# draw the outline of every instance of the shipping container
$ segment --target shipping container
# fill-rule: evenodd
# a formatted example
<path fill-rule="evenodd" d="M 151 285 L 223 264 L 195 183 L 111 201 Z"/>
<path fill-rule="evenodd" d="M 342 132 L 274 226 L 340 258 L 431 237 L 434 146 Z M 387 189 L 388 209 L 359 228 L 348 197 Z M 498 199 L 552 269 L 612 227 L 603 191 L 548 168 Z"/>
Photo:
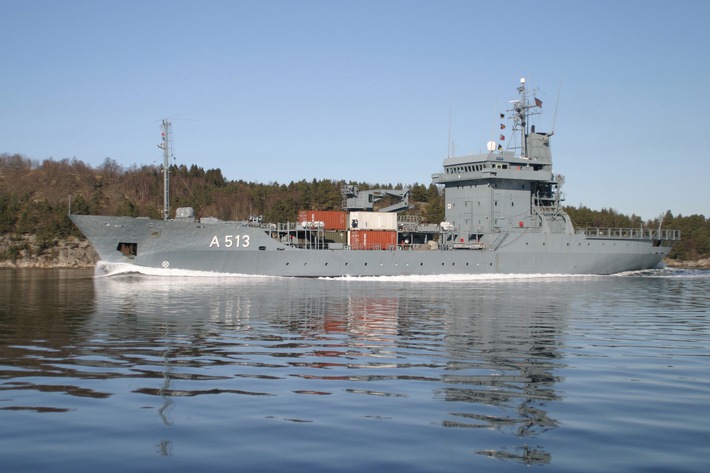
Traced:
<path fill-rule="evenodd" d="M 348 224 L 350 229 L 357 230 L 397 230 L 397 213 L 381 212 L 351 212 L 350 215 Z"/>
<path fill-rule="evenodd" d="M 351 249 L 358 250 L 393 250 L 397 248 L 397 232 L 384 230 L 350 230 L 348 233 L 349 245 Z"/>
<path fill-rule="evenodd" d="M 298 212 L 298 223 L 306 227 L 319 227 L 325 230 L 334 230 L 343 231 L 347 229 L 347 213 L 343 211 L 333 210 L 302 210 Z M 322 226 L 317 223 L 322 221 Z"/>

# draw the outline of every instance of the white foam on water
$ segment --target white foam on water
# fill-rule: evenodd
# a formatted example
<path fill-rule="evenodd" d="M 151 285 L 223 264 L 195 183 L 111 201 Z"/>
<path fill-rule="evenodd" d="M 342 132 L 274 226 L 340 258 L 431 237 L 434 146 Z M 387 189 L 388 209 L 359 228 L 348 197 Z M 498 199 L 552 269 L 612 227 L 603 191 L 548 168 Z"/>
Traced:
<path fill-rule="evenodd" d="M 124 263 L 115 263 L 99 261 L 96 266 L 94 272 L 95 277 L 109 277 L 124 274 L 140 274 L 150 276 L 169 277 L 188 278 L 192 277 L 209 278 L 257 278 L 261 279 L 274 278 L 274 276 L 250 275 L 246 274 L 203 271 L 178 269 L 145 267 Z"/>
<path fill-rule="evenodd" d="M 666 267 L 664 268 L 651 269 L 623 272 L 614 274 L 613 276 L 620 277 L 635 277 L 658 278 L 705 278 L 710 275 L 710 271 L 698 269 L 672 268 Z"/>
<path fill-rule="evenodd" d="M 493 273 L 491 274 L 478 274 L 474 275 L 468 274 L 417 275 L 399 276 L 346 276 L 326 279 L 353 281 L 369 281 L 392 282 L 412 282 L 443 283 L 455 283 L 478 282 L 501 281 L 536 280 L 536 281 L 575 278 L 573 279 L 595 278 L 600 276 L 595 275 L 585 274 L 572 275 L 566 274 L 513 274 Z"/>
<path fill-rule="evenodd" d="M 694 271 L 670 268 L 645 270 L 629 271 L 606 276 L 589 274 L 544 274 L 540 273 L 532 274 L 513 273 L 505 274 L 501 273 L 477 274 L 408 275 L 388 276 L 356 276 L 348 275 L 336 277 L 328 277 L 316 278 L 322 280 L 398 282 L 449 283 L 484 282 L 497 281 L 544 281 L 564 279 L 581 279 L 607 277 L 691 277 Z M 150 276 L 178 278 L 237 278 L 260 279 L 291 279 L 286 277 L 204 271 L 164 268 L 143 267 L 125 263 L 115 263 L 100 261 L 96 265 L 94 273 L 95 277 L 108 277 L 125 274 L 138 274 Z"/>

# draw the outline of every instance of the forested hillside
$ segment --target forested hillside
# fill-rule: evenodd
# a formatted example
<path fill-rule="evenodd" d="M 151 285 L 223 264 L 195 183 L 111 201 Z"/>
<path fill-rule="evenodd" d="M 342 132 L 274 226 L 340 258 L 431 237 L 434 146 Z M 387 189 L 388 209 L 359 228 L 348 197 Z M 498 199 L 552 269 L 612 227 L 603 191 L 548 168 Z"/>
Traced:
<path fill-rule="evenodd" d="M 82 237 L 67 217 L 70 204 L 72 213 L 160 217 L 162 206 L 162 172 L 159 166 L 132 166 L 125 169 L 108 157 L 101 166 L 94 168 L 76 159 L 34 161 L 20 155 L 2 154 L 0 158 L 0 232 L 3 237 L 15 238 L 22 235 L 34 235 L 35 252 L 47 250 L 59 240 L 71 236 Z M 318 180 L 283 183 L 255 183 L 225 180 L 220 169 L 205 170 L 197 165 L 170 167 L 171 187 L 171 210 L 183 206 L 193 206 L 199 216 L 241 220 L 258 215 L 271 222 L 295 221 L 298 210 L 309 209 L 332 210 L 342 207 L 341 187 L 345 184 L 357 185 L 362 189 L 382 188 L 401 189 L 404 184 L 362 183 L 328 180 Z M 642 221 L 640 217 L 622 215 L 612 209 L 593 210 L 585 207 L 566 207 L 576 227 L 631 227 L 650 226 L 682 230 L 682 241 L 674 247 L 669 257 L 683 261 L 710 257 L 710 221 L 702 215 L 682 216 L 667 212 L 662 221 Z M 414 207 L 408 212 L 420 216 L 424 222 L 439 223 L 444 219 L 443 194 L 434 184 L 405 183 L 411 187 L 410 202 Z M 6 245 L 0 256 L 0 260 L 13 259 L 20 249 Z"/>

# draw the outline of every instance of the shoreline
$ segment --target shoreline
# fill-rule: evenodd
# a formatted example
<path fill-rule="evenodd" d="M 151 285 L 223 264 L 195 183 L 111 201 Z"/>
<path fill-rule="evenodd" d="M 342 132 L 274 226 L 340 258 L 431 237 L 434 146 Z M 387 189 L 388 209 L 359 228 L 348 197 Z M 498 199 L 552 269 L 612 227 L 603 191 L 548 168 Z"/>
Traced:
<path fill-rule="evenodd" d="M 72 237 L 60 240 L 55 238 L 46 249 L 41 249 L 35 235 L 1 235 L 0 240 L 0 254 L 5 258 L 0 261 L 0 269 L 93 269 L 100 259 L 88 240 Z"/>
<path fill-rule="evenodd" d="M 691 269 L 706 270 L 710 270 L 710 258 L 702 258 L 697 260 L 685 261 L 681 261 L 667 258 L 663 260 L 667 267 L 677 269 Z"/>

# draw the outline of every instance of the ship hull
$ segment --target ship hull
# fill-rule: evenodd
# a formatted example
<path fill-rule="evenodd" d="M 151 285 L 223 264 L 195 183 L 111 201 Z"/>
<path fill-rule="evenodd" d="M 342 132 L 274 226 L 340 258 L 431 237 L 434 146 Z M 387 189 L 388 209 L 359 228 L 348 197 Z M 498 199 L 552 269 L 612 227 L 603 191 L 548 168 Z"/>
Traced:
<path fill-rule="evenodd" d="M 583 234 L 559 234 L 524 231 L 517 232 L 511 243 L 497 247 L 485 246 L 479 249 L 427 250 L 408 250 L 396 248 L 387 250 L 309 249 L 296 248 L 270 237 L 268 229 L 232 222 L 204 223 L 188 221 L 157 220 L 137 218 L 71 215 L 72 220 L 90 241 L 103 262 L 126 263 L 141 267 L 266 276 L 301 277 L 379 276 L 466 274 L 606 274 L 655 268 L 661 264 L 671 247 L 649 239 L 589 238 Z"/>

